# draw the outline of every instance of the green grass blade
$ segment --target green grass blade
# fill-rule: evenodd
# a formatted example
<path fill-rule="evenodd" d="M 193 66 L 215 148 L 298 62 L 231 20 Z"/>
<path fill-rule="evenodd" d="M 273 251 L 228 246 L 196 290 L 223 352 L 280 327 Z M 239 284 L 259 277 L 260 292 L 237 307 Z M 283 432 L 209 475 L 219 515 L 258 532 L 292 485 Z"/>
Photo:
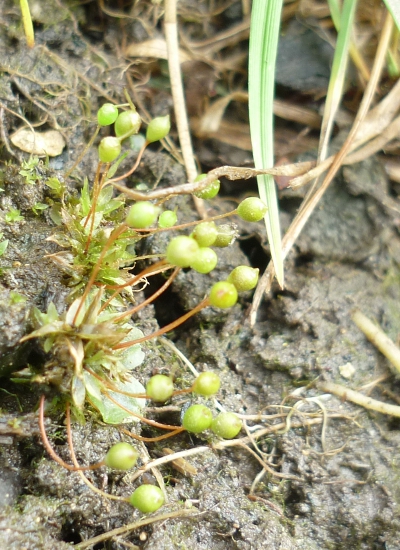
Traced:
<path fill-rule="evenodd" d="M 337 31 L 339 30 L 340 26 L 341 3 L 341 1 L 339 0 L 327 0 L 332 20 Z"/>
<path fill-rule="evenodd" d="M 391 14 L 393 18 L 395 24 L 400 31 L 400 5 L 399 0 L 384 0 L 386 7 Z"/>
<path fill-rule="evenodd" d="M 360 76 L 366 84 L 370 77 L 370 72 L 368 67 L 364 59 L 356 46 L 352 40 L 349 46 L 349 52 L 355 66 L 359 72 Z M 339 32 L 341 19 L 342 0 L 327 0 L 329 7 L 332 19 L 337 32 Z"/>
<path fill-rule="evenodd" d="M 273 115 L 274 81 L 275 67 L 282 6 L 282 0 L 253 0 L 251 19 L 249 55 L 249 106 L 250 128 L 254 160 L 256 168 L 268 168 L 274 165 L 273 147 Z M 279 283 L 283 287 L 284 275 L 278 205 L 275 184 L 272 176 L 263 175 L 257 177 L 260 198 L 267 204 L 269 210 L 265 220 L 276 276 Z"/>
<path fill-rule="evenodd" d="M 329 84 L 321 130 L 321 137 L 319 151 L 319 161 L 325 160 L 327 154 L 327 150 L 335 117 L 342 97 L 349 54 L 350 41 L 357 2 L 357 0 L 344 0 L 342 11 L 340 17 L 339 29 Z M 334 2 L 330 1 L 329 4 L 332 10 L 332 18 L 335 20 L 338 16 L 337 11 L 334 7 Z"/>

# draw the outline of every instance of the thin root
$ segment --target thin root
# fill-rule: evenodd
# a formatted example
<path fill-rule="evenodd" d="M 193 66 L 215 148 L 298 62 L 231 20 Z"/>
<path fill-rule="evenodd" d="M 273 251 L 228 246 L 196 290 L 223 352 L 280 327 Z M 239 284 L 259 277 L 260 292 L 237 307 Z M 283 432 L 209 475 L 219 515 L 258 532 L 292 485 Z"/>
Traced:
<path fill-rule="evenodd" d="M 53 460 L 69 471 L 75 471 L 92 470 L 97 469 L 104 466 L 104 462 L 102 462 L 87 466 L 81 466 L 77 463 L 73 466 L 67 463 L 62 459 L 57 454 L 52 447 L 46 433 L 44 422 L 44 411 L 45 397 L 43 394 L 40 399 L 39 410 L 39 428 L 43 444 L 46 450 Z M 69 416 L 69 404 L 67 404 L 67 434 L 68 432 L 68 423 L 70 423 Z"/>

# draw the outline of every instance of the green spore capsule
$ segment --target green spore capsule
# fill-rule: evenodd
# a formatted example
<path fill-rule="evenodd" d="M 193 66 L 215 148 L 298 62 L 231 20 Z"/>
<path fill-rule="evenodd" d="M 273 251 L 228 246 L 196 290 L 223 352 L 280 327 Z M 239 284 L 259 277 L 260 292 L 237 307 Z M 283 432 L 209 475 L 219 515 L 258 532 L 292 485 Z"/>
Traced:
<path fill-rule="evenodd" d="M 211 426 L 212 420 L 212 415 L 211 410 L 207 407 L 201 404 L 197 404 L 189 407 L 186 411 L 183 417 L 182 426 L 189 432 L 196 433 L 200 433 L 206 430 Z"/>
<path fill-rule="evenodd" d="M 158 226 L 163 229 L 173 227 L 177 222 L 177 215 L 175 211 L 169 210 L 165 210 L 167 211 L 162 212 L 159 218 L 158 222 Z"/>
<path fill-rule="evenodd" d="M 224 248 L 229 246 L 233 244 L 238 235 L 236 228 L 232 225 L 224 224 L 217 227 L 217 231 L 218 230 L 216 239 L 213 244 L 214 247 Z"/>
<path fill-rule="evenodd" d="M 217 239 L 218 231 L 216 224 L 213 222 L 202 222 L 195 227 L 191 236 L 196 240 L 200 247 L 208 247 L 213 245 Z"/>
<path fill-rule="evenodd" d="M 259 198 L 255 197 L 248 197 L 242 201 L 239 205 L 237 209 L 237 214 L 244 220 L 250 222 L 255 222 L 259 221 L 263 219 L 268 209 L 266 205 Z"/>
<path fill-rule="evenodd" d="M 234 285 L 239 292 L 251 290 L 256 287 L 258 280 L 259 273 L 259 269 L 248 267 L 250 266 L 238 266 L 229 275 L 227 280 Z"/>
<path fill-rule="evenodd" d="M 212 422 L 211 429 L 215 434 L 224 439 L 232 439 L 237 436 L 240 431 L 242 426 L 242 422 L 239 417 L 235 414 L 230 412 L 225 412 L 219 414 Z"/>
<path fill-rule="evenodd" d="M 116 136 L 120 137 L 126 135 L 126 136 L 130 135 L 137 134 L 140 128 L 141 124 L 141 117 L 136 111 L 130 110 L 121 113 L 116 120 L 114 127 Z"/>
<path fill-rule="evenodd" d="M 204 247 L 200 247 L 196 255 L 195 259 L 190 265 L 191 268 L 200 273 L 206 274 L 212 271 L 216 266 L 218 261 L 218 257 L 214 250 L 210 248 Z"/>
<path fill-rule="evenodd" d="M 209 396 L 213 395 L 217 393 L 220 387 L 221 382 L 219 377 L 215 372 L 207 371 L 200 374 L 196 379 L 193 385 L 193 392 L 197 394 L 205 396 Z"/>
<path fill-rule="evenodd" d="M 105 465 L 110 468 L 120 470 L 128 470 L 132 468 L 136 463 L 139 456 L 138 452 L 133 446 L 128 443 L 124 442 L 120 442 L 112 446 L 107 453 L 104 460 Z"/>
<path fill-rule="evenodd" d="M 98 150 L 99 158 L 101 162 L 109 163 L 116 159 L 120 155 L 121 151 L 121 144 L 119 139 L 115 137 L 109 136 L 102 139 L 99 145 Z"/>
<path fill-rule="evenodd" d="M 173 394 L 174 388 L 172 379 L 168 376 L 160 374 L 158 374 L 151 377 L 146 386 L 146 393 L 153 401 L 160 402 L 164 402 L 168 400 Z"/>
<path fill-rule="evenodd" d="M 151 513 L 159 509 L 164 503 L 164 496 L 160 488 L 153 485 L 147 484 L 143 484 L 134 491 L 129 499 L 131 505 L 139 510 L 143 513 Z"/>
<path fill-rule="evenodd" d="M 169 263 L 176 266 L 184 268 L 189 267 L 195 259 L 199 249 L 197 242 L 191 237 L 181 235 L 174 238 L 168 243 L 166 254 L 166 258 Z"/>
<path fill-rule="evenodd" d="M 218 193 L 220 189 L 220 181 L 217 179 L 210 183 L 207 187 L 200 191 L 193 193 L 197 198 L 206 199 L 211 199 L 215 197 Z M 207 176 L 207 174 L 199 174 L 194 181 L 197 182 L 204 180 Z"/>
<path fill-rule="evenodd" d="M 138 201 L 132 205 L 130 209 L 126 218 L 126 222 L 130 227 L 140 229 L 144 229 L 151 226 L 157 218 L 160 209 L 148 201 Z"/>
<path fill-rule="evenodd" d="M 101 126 L 107 126 L 113 124 L 117 118 L 119 113 L 118 108 L 114 105 L 110 103 L 105 103 L 100 108 L 97 113 L 98 124 Z"/>
<path fill-rule="evenodd" d="M 170 130 L 170 119 L 169 114 L 161 117 L 157 117 L 151 120 L 147 128 L 146 135 L 146 139 L 148 143 L 152 143 L 160 140 L 166 137 Z"/>
<path fill-rule="evenodd" d="M 236 287 L 231 283 L 227 281 L 221 281 L 214 284 L 211 289 L 209 297 L 210 304 L 215 307 L 224 309 L 229 308 L 235 305 L 237 301 L 238 297 L 238 293 Z"/>

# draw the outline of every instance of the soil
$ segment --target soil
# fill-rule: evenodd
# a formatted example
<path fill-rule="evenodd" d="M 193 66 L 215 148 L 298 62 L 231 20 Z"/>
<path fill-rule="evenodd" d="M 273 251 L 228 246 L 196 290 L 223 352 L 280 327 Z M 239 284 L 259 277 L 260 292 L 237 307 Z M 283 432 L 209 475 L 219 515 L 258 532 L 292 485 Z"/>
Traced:
<path fill-rule="evenodd" d="M 232 549 L 307 550 L 400 550 L 400 426 L 397 419 L 368 411 L 318 391 L 312 383 L 319 377 L 356 389 L 385 375 L 371 391 L 373 398 L 397 402 L 400 385 L 383 358 L 351 321 L 351 311 L 358 307 L 396 340 L 400 331 L 400 243 L 397 212 L 389 208 L 390 186 L 377 158 L 372 158 L 359 165 L 345 168 L 332 184 L 286 261 L 284 291 L 276 285 L 262 304 L 255 327 L 250 327 L 246 315 L 252 294 L 242 295 L 238 305 L 224 313 L 209 307 L 169 336 L 177 348 L 200 370 L 218 371 L 223 385 L 217 399 L 225 409 L 247 415 L 286 413 L 280 406 L 298 404 L 289 424 L 274 428 L 283 418 L 269 419 L 270 434 L 249 444 L 253 454 L 239 444 L 216 449 L 218 442 L 210 436 L 176 436 L 167 444 L 174 452 L 208 444 L 210 450 L 186 458 L 198 473 L 186 475 L 169 464 L 159 467 L 167 487 L 168 503 L 157 513 L 183 510 L 195 512 L 142 527 L 92 546 L 97 550 L 122 548 L 224 550 Z M 104 499 L 86 487 L 77 473 L 67 471 L 52 460 L 42 446 L 37 425 L 37 406 L 42 387 L 18 384 L 8 374 L 31 364 L 45 361 L 37 343 L 19 344 L 21 337 L 30 331 L 29 311 L 34 304 L 44 312 L 51 301 L 63 312 L 69 295 L 68 280 L 48 256 L 59 248 L 46 240 L 56 229 L 47 209 L 36 215 L 31 208 L 38 203 L 51 204 L 51 193 L 43 183 L 44 175 L 62 177 L 90 138 L 97 108 L 111 98 L 124 102 L 125 61 L 117 57 L 118 19 L 98 16 L 97 2 L 69 9 L 57 0 L 32 2 L 37 44 L 31 51 L 26 48 L 16 3 L 6 0 L 0 6 L 0 116 L 3 123 L 0 180 L 0 232 L 9 243 L 6 253 L 0 257 L 0 411 L 0 548 L 11 550 L 62 550 L 142 518 L 128 503 Z M 264 268 L 269 258 L 263 225 L 251 226 L 240 222 L 241 237 L 229 248 L 220 251 L 218 267 L 209 277 L 183 270 L 166 295 L 133 320 L 147 334 L 200 302 L 212 282 L 225 278 L 232 268 L 242 263 Z M 20 172 L 20 162 L 30 156 L 11 146 L 8 136 L 22 124 L 21 116 L 48 129 L 60 129 L 68 145 L 62 154 L 35 168 L 35 184 L 27 184 Z M 84 424 L 73 423 L 74 444 L 80 463 L 100 462 L 110 445 L 120 440 L 119 429 L 102 424 L 89 410 Z M 134 181 L 166 186 L 185 181 L 184 170 L 170 155 L 156 148 L 146 151 Z M 147 357 L 136 373 L 143 384 L 153 372 L 172 372 L 190 386 L 193 377 L 174 351 L 152 340 L 143 347 Z M 131 473 L 109 473 L 104 468 L 87 474 L 96 486 L 115 495 L 129 495 L 136 486 Z M 46 418 L 46 429 L 59 455 L 69 462 L 63 413 L 57 412 Z M 228 210 L 242 194 L 241 187 L 224 183 L 223 197 L 211 203 L 210 214 Z M 302 193 L 286 190 L 281 193 L 282 224 L 284 229 L 300 204 Z M 78 187 L 84 176 L 92 178 L 96 167 L 96 152 L 93 147 L 67 184 Z M 168 93 L 155 90 L 147 106 L 154 116 L 172 108 Z M 182 222 L 197 217 L 189 197 L 170 200 L 169 207 L 178 206 Z M 140 446 L 141 462 L 163 455 L 163 442 Z M 179 424 L 179 410 L 151 412 L 157 420 Z M 145 30 L 138 21 L 129 21 L 126 28 L 136 42 L 144 39 Z M 155 253 L 165 248 L 165 237 L 147 239 L 145 252 Z M 11 207 L 19 210 L 24 220 L 9 224 L 4 217 Z M 266 472 L 258 460 L 266 459 L 276 467 Z M 230 17 L 234 18 L 240 2 L 233 2 Z M 263 424 L 261 420 L 247 420 L 250 427 Z M 142 428 L 142 435 L 156 434 L 153 430 Z M 350 379 L 344 378 L 345 367 L 352 372 Z M 223 152 L 234 157 L 234 147 Z M 144 474 L 146 483 L 155 479 Z M 185 406 L 187 398 L 176 403 Z"/>

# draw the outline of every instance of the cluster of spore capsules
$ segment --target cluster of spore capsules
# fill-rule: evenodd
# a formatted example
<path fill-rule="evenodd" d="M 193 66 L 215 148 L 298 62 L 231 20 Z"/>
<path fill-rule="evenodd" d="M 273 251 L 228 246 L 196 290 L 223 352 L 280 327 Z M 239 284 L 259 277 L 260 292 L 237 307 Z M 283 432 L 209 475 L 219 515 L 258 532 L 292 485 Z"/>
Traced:
<path fill-rule="evenodd" d="M 241 429 L 242 423 L 240 419 L 234 412 L 221 412 L 215 418 L 207 406 L 200 404 L 193 404 L 187 408 L 182 419 L 182 429 L 197 435 L 210 429 L 216 435 L 225 439 L 232 439 L 237 436 Z M 150 513 L 155 511 L 164 504 L 164 495 L 159 487 L 149 484 L 142 484 L 133 492 L 128 501 L 131 505 L 144 513 Z M 132 445 L 126 442 L 119 442 L 111 447 L 104 458 L 104 465 L 110 468 L 118 470 L 130 470 L 136 465 L 139 455 L 137 449 Z M 157 403 L 164 402 L 171 398 L 174 393 L 174 386 L 171 377 L 161 374 L 156 374 L 150 378 L 146 386 L 146 396 Z M 216 394 L 220 387 L 220 378 L 215 372 L 205 371 L 198 376 L 189 391 L 201 396 L 208 397 Z"/>
<path fill-rule="evenodd" d="M 217 226 L 214 221 L 202 221 L 197 224 L 190 235 L 181 235 L 173 237 L 168 243 L 164 259 L 170 266 L 193 269 L 199 273 L 206 274 L 212 271 L 217 265 L 218 257 L 214 249 L 228 246 L 235 240 L 235 231 L 228 225 Z M 114 124 L 115 136 L 104 137 L 99 144 L 98 152 L 100 161 L 104 163 L 112 163 L 121 153 L 122 142 L 139 131 L 141 124 L 141 118 L 132 104 L 130 110 L 119 112 L 118 105 L 104 104 L 98 112 L 98 126 L 108 126 Z M 225 439 L 231 439 L 237 436 L 243 423 L 235 413 L 223 412 L 214 417 L 210 408 L 202 404 L 193 404 L 187 408 L 182 417 L 182 429 L 197 435 L 210 429 L 215 435 Z M 236 304 L 239 292 L 250 290 L 256 286 L 258 279 L 258 270 L 247 266 L 237 266 L 230 274 L 226 280 L 214 283 L 204 304 L 220 308 L 229 308 Z M 129 208 L 124 224 L 134 229 L 142 230 L 149 229 L 157 223 L 158 229 L 166 230 L 174 227 L 177 223 L 177 211 L 167 210 L 161 211 L 161 207 L 150 201 L 137 201 Z M 127 442 L 120 442 L 110 448 L 102 464 L 117 470 L 129 470 L 135 466 L 139 456 L 137 449 Z M 155 485 L 143 484 L 134 491 L 128 500 L 130 504 L 144 513 L 149 513 L 158 509 L 164 502 L 163 492 Z M 171 377 L 161 374 L 155 374 L 148 382 L 146 388 L 146 397 L 158 403 L 164 403 L 174 395 L 174 386 Z M 249 197 L 242 201 L 234 212 L 244 220 L 250 222 L 260 221 L 266 214 L 267 208 L 261 200 L 255 197 Z M 188 391 L 207 397 L 217 394 L 220 386 L 220 377 L 212 372 L 203 372 L 196 379 L 192 387 Z M 164 138 L 170 130 L 169 116 L 155 118 L 148 124 L 145 145 Z M 221 183 L 216 180 L 194 195 L 204 199 L 213 199 L 218 193 Z M 202 181 L 207 175 L 201 174 L 196 181 Z"/>
<path fill-rule="evenodd" d="M 214 249 L 228 246 L 235 240 L 236 232 L 228 225 L 217 226 L 214 221 L 206 221 L 197 223 L 191 235 L 180 235 L 171 239 L 166 249 L 166 261 L 172 266 L 183 268 L 190 268 L 202 274 L 210 273 L 217 265 L 218 257 Z M 102 139 L 99 146 L 99 161 L 110 163 L 121 154 L 121 144 L 124 139 L 138 133 L 141 125 L 141 118 L 132 104 L 131 109 L 120 113 L 117 106 L 107 103 L 98 110 L 98 122 L 100 126 L 114 125 L 115 137 L 108 136 Z M 222 308 L 229 308 L 236 304 L 239 292 L 253 289 L 258 281 L 258 270 L 247 266 L 238 266 L 229 276 L 227 280 L 215 283 L 211 288 L 207 305 Z M 158 221 L 158 229 L 173 229 L 177 222 L 177 211 L 167 210 L 162 212 L 159 206 L 149 201 L 137 201 L 129 209 L 125 222 L 131 228 L 140 230 L 149 229 Z M 242 201 L 234 212 L 245 221 L 256 222 L 264 218 L 267 211 L 266 205 L 257 197 L 248 197 Z M 169 115 L 151 119 L 146 131 L 146 145 L 162 139 L 169 133 L 170 127 Z M 218 194 L 220 187 L 220 180 L 215 180 L 195 194 L 198 198 L 211 199 Z M 199 182 L 206 178 L 206 174 L 201 174 L 194 180 Z"/>

